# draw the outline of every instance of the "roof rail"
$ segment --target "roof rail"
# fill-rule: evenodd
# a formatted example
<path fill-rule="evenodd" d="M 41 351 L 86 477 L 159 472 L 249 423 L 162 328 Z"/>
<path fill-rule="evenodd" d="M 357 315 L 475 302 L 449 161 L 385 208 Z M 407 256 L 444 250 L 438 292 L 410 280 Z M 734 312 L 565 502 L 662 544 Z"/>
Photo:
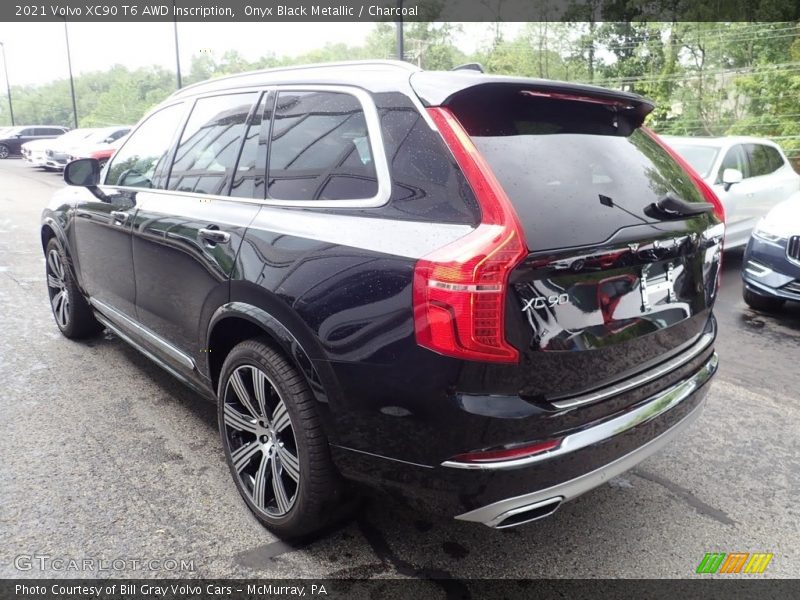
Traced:
<path fill-rule="evenodd" d="M 404 61 L 396 60 L 375 60 L 365 60 L 343 61 L 316 63 L 261 69 L 232 74 L 195 83 L 181 88 L 172 93 L 170 97 L 176 96 L 184 92 L 211 82 L 216 82 L 248 75 L 267 74 L 272 73 L 310 69 L 327 68 L 354 68 L 374 66 L 380 66 L 413 72 L 422 70 L 415 65 Z"/>

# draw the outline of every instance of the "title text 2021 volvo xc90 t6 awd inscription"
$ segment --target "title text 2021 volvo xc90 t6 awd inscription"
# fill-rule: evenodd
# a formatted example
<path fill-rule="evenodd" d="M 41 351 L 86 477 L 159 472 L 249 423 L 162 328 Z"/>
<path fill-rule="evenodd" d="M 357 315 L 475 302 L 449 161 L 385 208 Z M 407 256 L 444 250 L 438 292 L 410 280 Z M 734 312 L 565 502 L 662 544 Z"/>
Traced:
<path fill-rule="evenodd" d="M 574 84 L 461 72 L 426 72 L 402 63 L 370 62 L 271 70 L 217 79 L 180 90 L 144 118 L 101 172 L 93 159 L 74 160 L 64 172 L 68 184 L 45 210 L 41 229 L 50 298 L 57 324 L 67 337 L 86 337 L 105 326 L 218 405 L 219 428 L 233 479 L 246 504 L 263 523 L 281 535 L 304 534 L 324 525 L 347 479 L 374 485 L 448 516 L 501 528 L 534 520 L 653 454 L 697 417 L 716 367 L 714 306 L 724 230 L 722 208 L 706 184 L 641 124 L 653 105 L 636 95 Z"/>

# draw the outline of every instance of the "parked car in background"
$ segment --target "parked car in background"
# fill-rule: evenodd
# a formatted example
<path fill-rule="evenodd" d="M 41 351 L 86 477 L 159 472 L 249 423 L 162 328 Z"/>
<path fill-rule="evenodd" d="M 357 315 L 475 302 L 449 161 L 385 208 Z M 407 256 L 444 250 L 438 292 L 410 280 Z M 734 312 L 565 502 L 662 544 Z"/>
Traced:
<path fill-rule="evenodd" d="M 35 167 L 45 167 L 45 153 L 46 147 L 53 141 L 50 139 L 41 139 L 27 142 L 21 145 L 21 154 L 24 161 L 29 165 Z"/>
<path fill-rule="evenodd" d="M 69 158 L 69 161 L 76 160 L 83 158 L 91 158 L 97 160 L 101 169 L 104 167 L 107 162 L 124 142 L 127 137 L 123 136 L 110 143 L 106 143 L 93 146 L 85 145 L 75 149 Z"/>
<path fill-rule="evenodd" d="M 661 137 L 682 156 L 696 170 L 713 189 L 724 205 L 726 220 L 725 250 L 746 245 L 755 225 L 770 209 L 800 190 L 800 176 L 796 173 L 779 145 L 767 139 L 750 137 L 722 137 L 716 138 L 663 136 Z"/>
<path fill-rule="evenodd" d="M 3 159 L 21 154 L 21 148 L 24 143 L 35 140 L 48 139 L 52 139 L 61 136 L 70 129 L 64 127 L 44 125 L 40 126 L 23 126 L 10 128 L 4 132 L 0 138 L 0 159 Z"/>
<path fill-rule="evenodd" d="M 46 153 L 47 149 L 56 145 L 71 145 L 85 139 L 97 131 L 93 128 L 81 128 L 71 130 L 56 138 L 49 138 L 30 141 L 22 145 L 21 150 L 21 154 L 24 160 L 32 166 L 47 168 L 47 160 Z"/>
<path fill-rule="evenodd" d="M 101 173 L 96 159 L 70 161 L 63 177 L 72 187 L 59 190 L 43 213 L 41 233 L 49 298 L 56 325 L 69 339 L 91 336 L 106 326 L 217 406 L 221 441 L 235 486 L 256 518 L 282 536 L 302 535 L 326 525 L 343 497 L 342 477 L 368 483 L 458 519 L 504 529 L 547 516 L 565 502 L 631 468 L 675 438 L 699 416 L 717 366 L 715 306 L 724 232 L 721 205 L 711 189 L 642 123 L 654 105 L 638 95 L 578 84 L 460 72 L 426 72 L 404 62 L 373 61 L 277 69 L 231 76 L 188 86 L 173 94 L 140 122 Z"/>
<path fill-rule="evenodd" d="M 742 271 L 744 300 L 752 308 L 763 310 L 778 310 L 787 300 L 800 302 L 800 192 L 794 196 L 775 207 L 757 223 L 745 250 Z"/>
<path fill-rule="evenodd" d="M 126 135 L 130 130 L 131 126 L 114 126 L 101 128 L 85 129 L 86 135 L 73 138 L 62 137 L 52 142 L 45 152 L 45 164 L 47 168 L 63 170 L 68 161 L 70 156 L 80 153 L 83 148 L 89 147 L 93 148 L 101 144 L 108 144 Z"/>

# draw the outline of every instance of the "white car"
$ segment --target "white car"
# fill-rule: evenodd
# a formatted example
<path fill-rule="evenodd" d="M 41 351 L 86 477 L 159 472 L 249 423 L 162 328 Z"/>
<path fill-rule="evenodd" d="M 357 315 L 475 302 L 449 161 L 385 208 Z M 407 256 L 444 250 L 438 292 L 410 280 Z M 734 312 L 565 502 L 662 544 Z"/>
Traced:
<path fill-rule="evenodd" d="M 42 139 L 38 140 L 33 140 L 22 144 L 21 149 L 22 156 L 26 163 L 31 166 L 40 167 L 45 167 L 46 161 L 45 153 L 47 146 L 54 140 L 50 139 Z"/>
<path fill-rule="evenodd" d="M 800 176 L 794 170 L 780 147 L 768 139 L 749 137 L 722 137 L 716 138 L 661 136 L 664 140 L 680 154 L 712 187 L 722 202 L 725 209 L 726 219 L 725 249 L 745 246 L 756 223 L 775 206 L 800 190 Z"/>

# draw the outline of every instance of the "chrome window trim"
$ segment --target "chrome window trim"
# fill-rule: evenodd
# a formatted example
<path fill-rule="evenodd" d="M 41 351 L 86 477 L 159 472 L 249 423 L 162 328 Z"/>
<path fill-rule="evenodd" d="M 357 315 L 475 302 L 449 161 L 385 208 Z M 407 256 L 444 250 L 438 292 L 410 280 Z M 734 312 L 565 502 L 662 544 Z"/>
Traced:
<path fill-rule="evenodd" d="M 387 204 L 391 195 L 391 179 L 377 107 L 367 91 L 353 86 L 333 85 L 280 84 L 275 86 L 233 88 L 223 92 L 219 90 L 200 95 L 184 98 L 169 105 L 190 102 L 193 106 L 197 100 L 209 97 L 259 91 L 267 93 L 271 91 L 278 93 L 284 91 L 324 91 L 349 94 L 358 100 L 364 112 L 378 183 L 378 192 L 374 197 L 363 199 L 319 200 L 292 200 L 247 198 L 221 195 L 202 194 L 194 192 L 184 192 L 162 189 L 109 185 L 111 188 L 133 192 L 144 192 L 157 194 L 182 195 L 214 200 L 221 200 L 288 208 L 377 208 Z M 141 122 L 129 135 L 126 141 L 126 145 L 141 125 Z M 165 105 L 151 112 L 152 114 L 169 106 Z M 181 125 L 181 132 L 185 126 L 185 119 Z M 171 151 L 176 142 L 172 140 Z M 190 111 L 184 118 L 189 119 Z M 113 161 L 109 161 L 108 169 Z"/>
<path fill-rule="evenodd" d="M 554 450 L 517 459 L 484 463 L 470 463 L 450 460 L 443 462 L 442 466 L 462 469 L 485 470 L 511 469 L 526 466 L 556 458 L 604 441 L 660 416 L 679 405 L 707 382 L 717 370 L 718 357 L 715 352 L 708 361 L 690 377 L 653 396 L 645 403 L 634 409 L 590 427 L 563 437 L 559 446 Z"/>

